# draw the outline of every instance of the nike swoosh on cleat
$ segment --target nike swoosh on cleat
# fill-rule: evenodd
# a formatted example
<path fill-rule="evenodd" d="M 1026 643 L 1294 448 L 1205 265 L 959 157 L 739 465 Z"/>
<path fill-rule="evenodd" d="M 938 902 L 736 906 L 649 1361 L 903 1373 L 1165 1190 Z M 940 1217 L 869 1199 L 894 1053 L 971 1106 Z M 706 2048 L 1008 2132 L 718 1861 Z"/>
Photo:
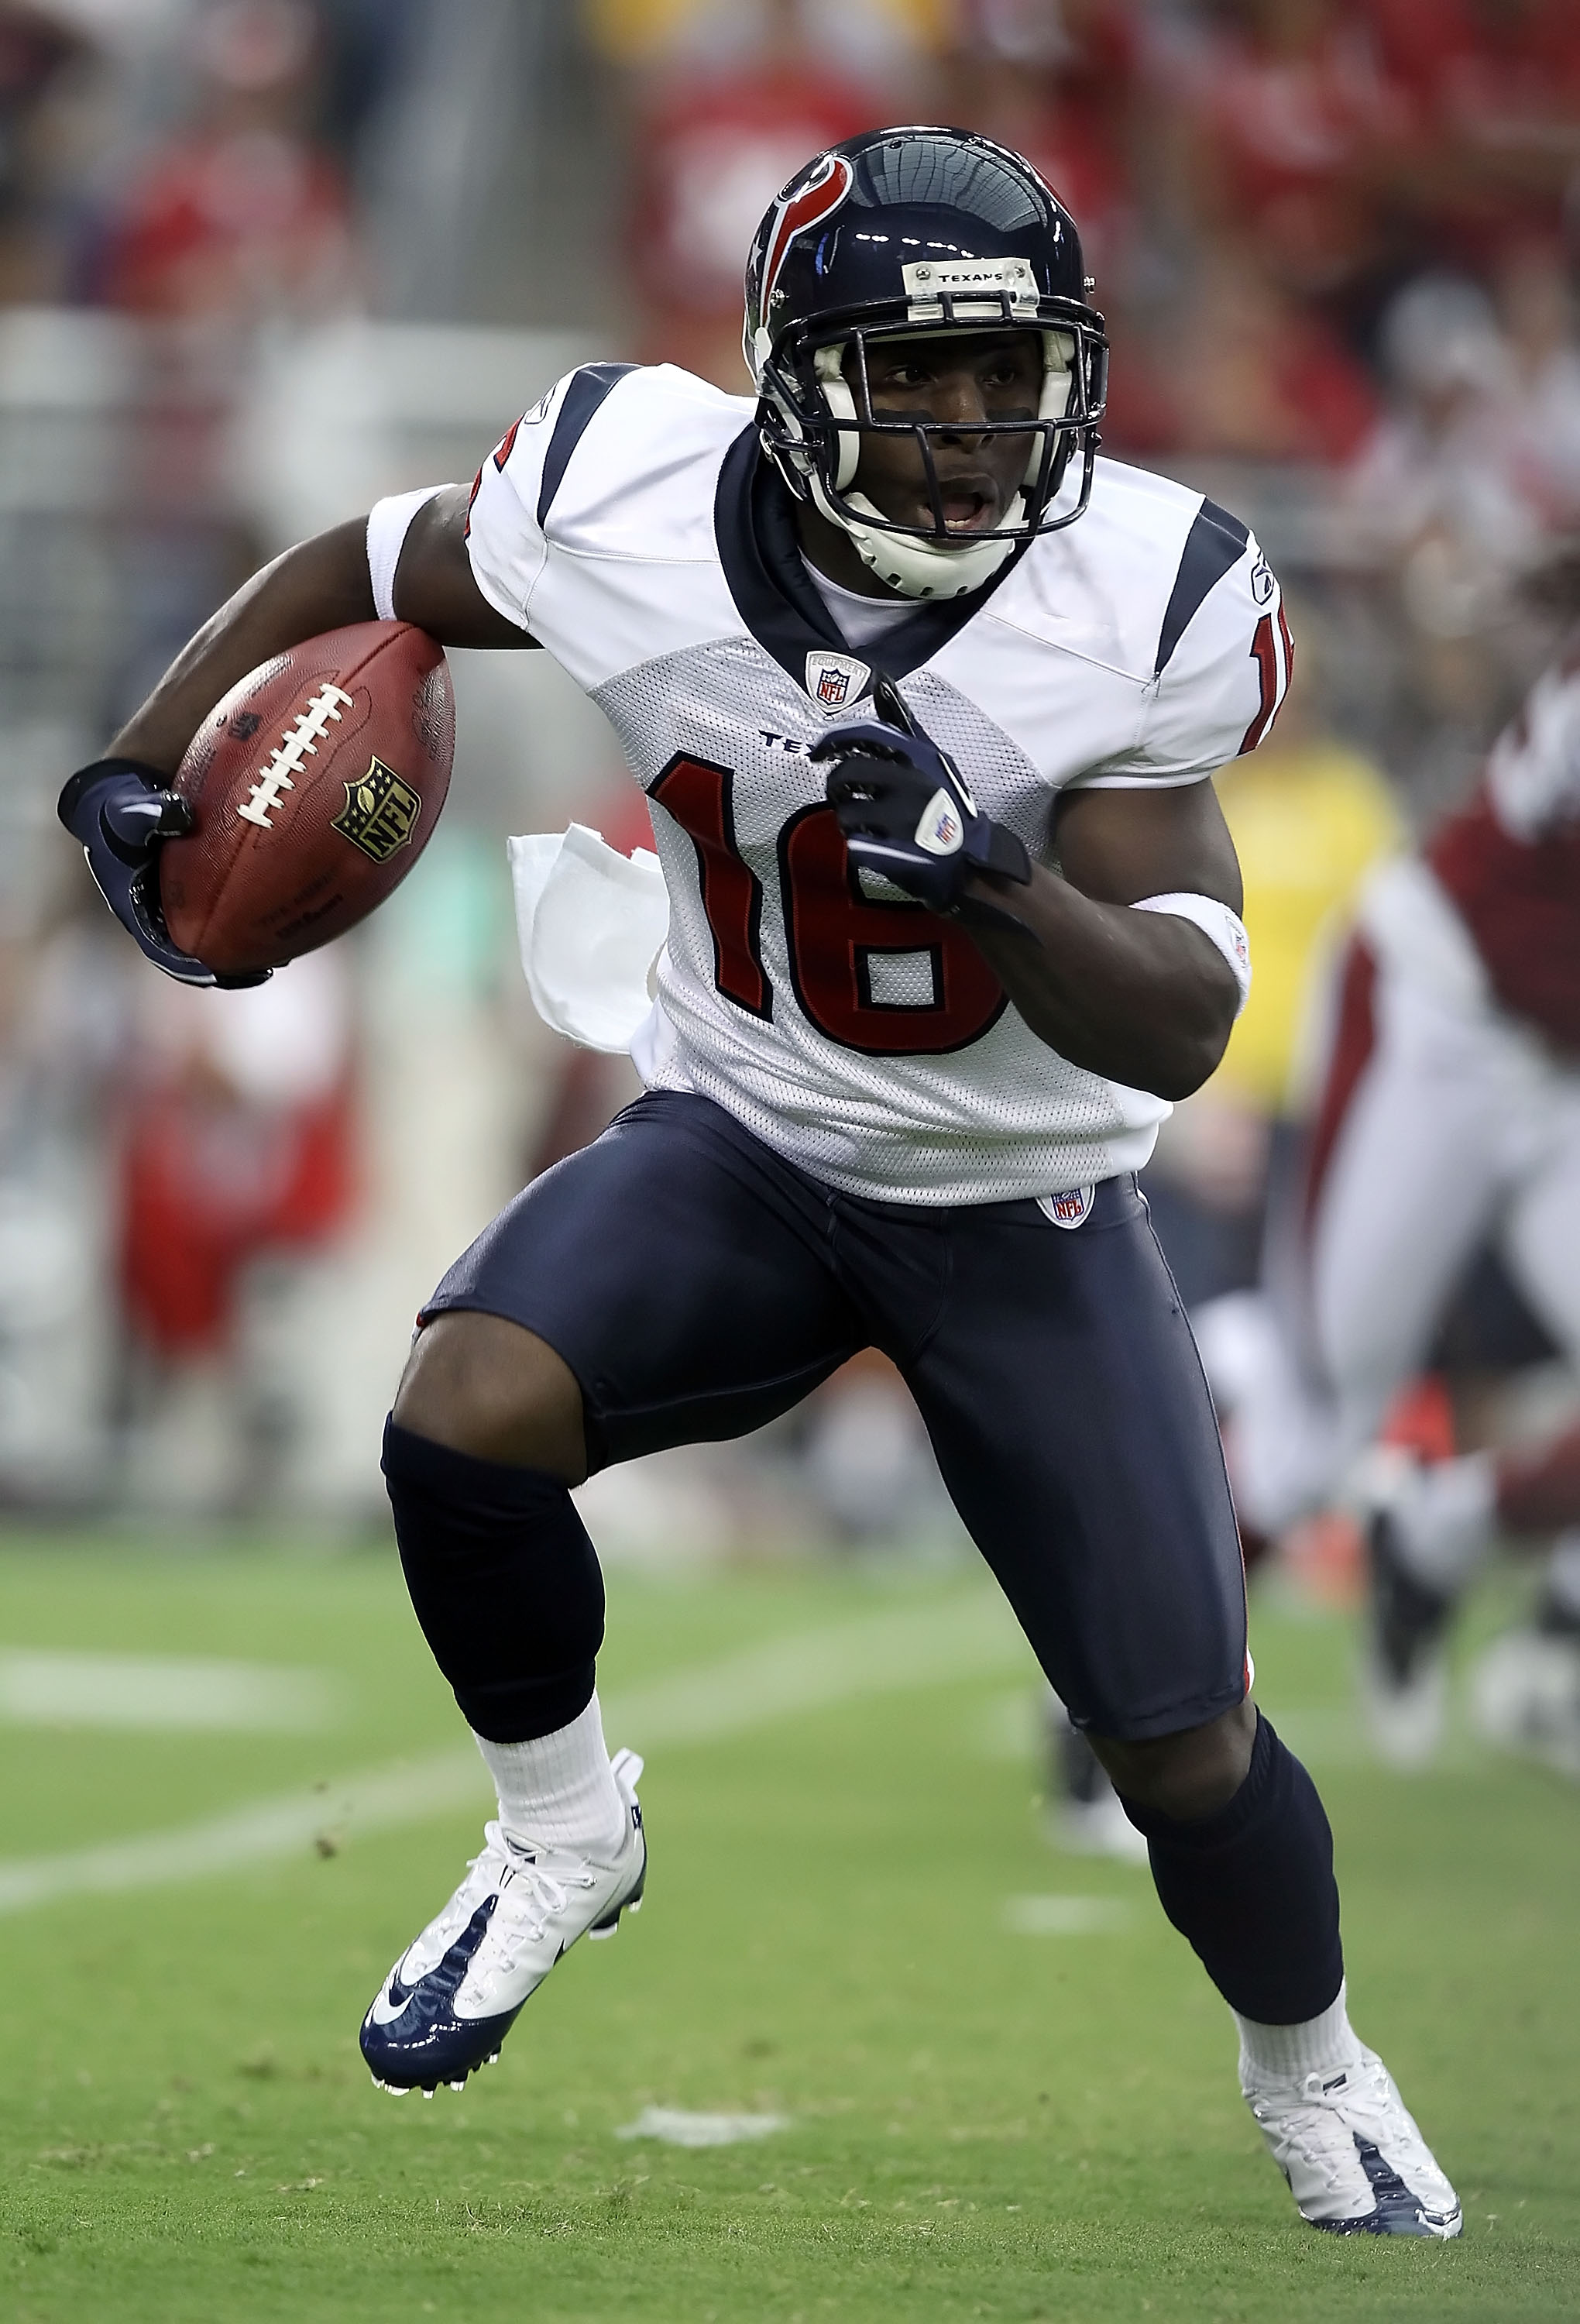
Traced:
<path fill-rule="evenodd" d="M 1458 2214 L 1431 2214 L 1380 2153 L 1378 2147 L 1357 2132 L 1352 2134 L 1358 2159 L 1374 2194 L 1376 2209 L 1372 2213 L 1347 2219 L 1311 2221 L 1322 2230 L 1340 2235 L 1399 2236 L 1447 2240 L 1456 2232 Z"/>
<path fill-rule="evenodd" d="M 403 2014 L 412 2002 L 439 1978 L 447 1993 L 456 1987 L 494 1911 L 497 1898 L 487 1897 L 460 1937 L 434 1967 L 409 1986 L 401 1981 L 398 1966 L 391 1973 L 388 1987 L 375 1997 L 364 2023 L 382 2028 L 390 2024 Z"/>

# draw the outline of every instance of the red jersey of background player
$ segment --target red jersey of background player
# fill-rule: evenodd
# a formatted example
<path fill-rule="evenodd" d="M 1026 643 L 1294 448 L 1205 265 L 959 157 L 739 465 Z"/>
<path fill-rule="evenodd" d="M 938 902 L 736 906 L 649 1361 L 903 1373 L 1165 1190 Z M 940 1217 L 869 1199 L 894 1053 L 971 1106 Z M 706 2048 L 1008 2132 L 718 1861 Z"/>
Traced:
<path fill-rule="evenodd" d="M 1580 639 L 1578 633 L 1564 656 L 1540 677 L 1515 719 L 1493 747 L 1481 784 L 1468 805 L 1440 825 L 1427 847 L 1427 859 L 1470 931 L 1498 1000 L 1565 1051 L 1580 1057 Z"/>

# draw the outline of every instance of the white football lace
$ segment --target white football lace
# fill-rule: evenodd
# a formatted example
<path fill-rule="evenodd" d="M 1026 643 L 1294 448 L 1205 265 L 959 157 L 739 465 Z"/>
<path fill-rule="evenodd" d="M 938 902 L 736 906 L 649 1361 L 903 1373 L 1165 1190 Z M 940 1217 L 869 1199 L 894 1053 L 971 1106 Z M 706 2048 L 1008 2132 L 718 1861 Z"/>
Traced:
<path fill-rule="evenodd" d="M 1300 2108 L 1285 2113 L 1267 2095 L 1258 2094 L 1252 2103 L 1257 2120 L 1265 2124 L 1271 2114 L 1279 2150 L 1300 2158 L 1319 2172 L 1330 2189 L 1337 2190 L 1346 2184 L 1356 2164 L 1352 2134 L 1339 2114 L 1337 2096 L 1323 2092 L 1321 2075 L 1310 2073 L 1299 2085 Z"/>
<path fill-rule="evenodd" d="M 419 1936 L 402 1960 L 401 1969 L 420 1948 L 438 1947 L 437 1960 L 469 1921 L 479 1902 L 498 1886 L 499 1872 L 511 1858 L 499 1824 L 491 1822 L 485 1826 L 485 1848 L 468 1862 L 467 1876 L 438 1915 Z"/>
<path fill-rule="evenodd" d="M 491 1842 L 497 1834 L 513 1877 L 501 1886 L 499 1901 L 489 1932 L 491 1949 L 496 1950 L 502 1970 L 512 1969 L 524 1945 L 538 1941 L 545 1934 L 549 1921 L 565 1910 L 572 1888 L 589 1890 L 596 1886 L 596 1875 L 590 1869 L 574 1873 L 562 1861 L 557 1872 L 550 1872 L 541 1860 L 528 1858 L 505 1841 L 496 1824 L 487 1829 Z"/>
<path fill-rule="evenodd" d="M 1254 2091 L 1251 2101 L 1257 2122 L 1266 2125 L 1270 2115 L 1278 2117 L 1272 2125 L 1280 2149 L 1293 2153 L 1322 2173 L 1329 2188 L 1337 2190 L 1346 2183 L 1355 2161 L 1351 2124 L 1345 2119 L 1346 2105 L 1364 2116 L 1381 2116 L 1388 2107 L 1388 2093 L 1371 2069 L 1371 2061 L 1364 2060 L 1344 2069 L 1344 2088 L 1336 2089 L 1323 2087 L 1335 2077 L 1311 2071 L 1296 2085 L 1299 2107 L 1282 2115 L 1273 2091 Z M 1387 2142 L 1383 2161 L 1402 2177 L 1428 2159 L 1418 2137 L 1412 2138 L 1405 2122 L 1386 2126 L 1364 2120 L 1355 2126 L 1364 2139 L 1374 2126 Z"/>

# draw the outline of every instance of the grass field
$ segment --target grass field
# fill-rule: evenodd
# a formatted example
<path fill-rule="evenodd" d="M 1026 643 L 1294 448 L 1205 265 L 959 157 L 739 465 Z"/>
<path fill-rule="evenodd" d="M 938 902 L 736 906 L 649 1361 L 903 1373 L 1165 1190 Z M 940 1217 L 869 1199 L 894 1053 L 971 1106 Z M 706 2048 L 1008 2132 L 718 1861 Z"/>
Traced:
<path fill-rule="evenodd" d="M 1455 2246 L 1331 2242 L 1301 2226 L 1236 2094 L 1228 2017 L 1154 1904 L 1145 1872 L 1059 1855 L 1043 1830 L 1024 1650 L 975 1578 L 809 1569 L 663 1582 L 614 1577 L 602 1685 L 611 1738 L 648 1751 L 648 1905 L 613 1944 L 576 1950 L 467 2092 L 393 2102 L 371 2089 L 354 2037 L 379 1975 L 452 1886 L 475 1841 L 486 1794 L 408 1611 L 392 1557 L 232 1551 L 221 1557 L 20 1541 L 0 1553 L 0 1950 L 7 2096 L 0 2120 L 0 2314 L 16 2324 L 246 2319 L 1421 2319 L 1562 2318 L 1580 2312 L 1580 2015 L 1574 2006 L 1580 1794 L 1555 1778 L 1461 1747 L 1450 1769 L 1407 1782 L 1371 1766 L 1352 1733 L 1344 1624 L 1264 1604 L 1254 1623 L 1261 1698 L 1320 1777 L 1338 1837 L 1355 2017 L 1387 2056 L 1465 2200 L 1465 2236 Z M 699 2149 L 621 2134 L 654 2107 L 782 2116 L 762 2138 Z M 245 1668 L 145 1670 L 136 1657 L 201 1657 Z M 85 1668 L 48 1651 L 134 1658 Z"/>

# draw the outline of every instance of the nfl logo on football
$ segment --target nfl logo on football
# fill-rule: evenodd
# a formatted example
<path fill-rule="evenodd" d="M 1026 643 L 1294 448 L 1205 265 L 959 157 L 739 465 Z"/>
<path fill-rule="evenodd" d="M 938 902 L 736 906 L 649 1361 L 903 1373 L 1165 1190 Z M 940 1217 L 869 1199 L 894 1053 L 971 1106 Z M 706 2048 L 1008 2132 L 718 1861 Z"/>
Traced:
<path fill-rule="evenodd" d="M 840 706 L 848 699 L 850 689 L 850 674 L 848 669 L 826 665 L 820 673 L 816 690 L 818 701 L 828 706 Z"/>

